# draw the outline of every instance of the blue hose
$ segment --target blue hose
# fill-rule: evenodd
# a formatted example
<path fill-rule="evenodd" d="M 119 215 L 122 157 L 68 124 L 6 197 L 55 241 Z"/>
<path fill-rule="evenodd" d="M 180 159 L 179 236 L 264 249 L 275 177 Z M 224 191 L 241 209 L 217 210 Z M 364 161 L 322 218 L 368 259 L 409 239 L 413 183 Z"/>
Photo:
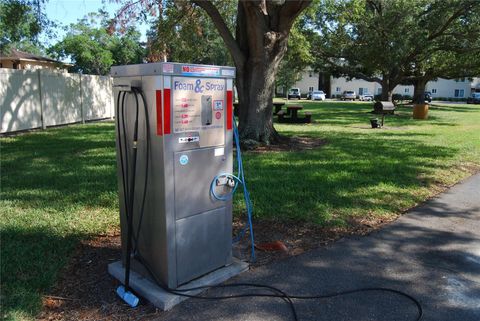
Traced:
<path fill-rule="evenodd" d="M 253 226 L 252 220 L 253 206 L 247 186 L 244 173 L 243 164 L 241 153 L 239 134 L 234 115 L 233 118 L 233 122 L 234 138 L 236 146 L 236 151 L 238 174 L 237 176 L 229 173 L 223 173 L 216 176 L 213 180 L 210 187 L 211 193 L 217 200 L 225 201 L 231 199 L 237 188 L 238 184 L 242 184 L 245 203 L 246 204 L 248 225 L 250 233 L 251 243 L 251 261 L 255 262 L 256 258 L 255 253 L 255 248 Z M 215 187 L 217 180 L 222 177 L 232 178 L 235 181 L 235 185 L 233 189 L 230 193 L 224 195 L 220 195 L 216 194 L 214 186 Z M 239 241 L 244 236 L 246 231 L 246 227 L 244 227 L 233 241 L 234 243 Z"/>

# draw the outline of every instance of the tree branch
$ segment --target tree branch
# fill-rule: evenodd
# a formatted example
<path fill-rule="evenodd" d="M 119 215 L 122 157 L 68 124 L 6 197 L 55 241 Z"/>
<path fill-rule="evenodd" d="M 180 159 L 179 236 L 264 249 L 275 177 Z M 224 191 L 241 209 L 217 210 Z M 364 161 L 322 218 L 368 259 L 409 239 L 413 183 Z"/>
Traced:
<path fill-rule="evenodd" d="M 480 4 L 477 2 L 476 2 L 471 1 L 467 2 L 465 7 L 462 7 L 451 15 L 444 24 L 440 28 L 437 32 L 435 32 L 428 37 L 427 40 L 432 40 L 439 37 L 443 35 L 443 34 L 454 21 L 458 18 L 465 12 L 471 9 L 475 6 Z"/>
<path fill-rule="evenodd" d="M 277 31 L 284 32 L 288 32 L 293 24 L 293 23 L 298 15 L 311 4 L 312 0 L 292 1 L 287 0 L 282 6 L 279 13 L 279 30 Z"/>
<path fill-rule="evenodd" d="M 204 10 L 210 17 L 225 43 L 231 54 L 234 60 L 237 67 L 240 68 L 244 65 L 245 61 L 245 57 L 241 51 L 239 46 L 226 24 L 225 21 L 221 15 L 218 10 L 212 2 L 207 0 L 189 0 L 194 4 L 198 6 Z"/>

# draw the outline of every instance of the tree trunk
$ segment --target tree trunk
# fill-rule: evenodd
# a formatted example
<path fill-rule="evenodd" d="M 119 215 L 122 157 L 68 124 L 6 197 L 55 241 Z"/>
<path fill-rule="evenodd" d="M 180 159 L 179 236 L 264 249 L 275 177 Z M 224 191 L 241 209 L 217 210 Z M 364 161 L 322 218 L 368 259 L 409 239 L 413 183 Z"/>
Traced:
<path fill-rule="evenodd" d="M 425 91 L 427 80 L 424 78 L 419 78 L 414 81 L 414 88 L 413 103 L 416 104 L 424 104 L 425 102 Z"/>
<path fill-rule="evenodd" d="M 381 101 L 393 101 L 393 88 L 391 88 L 392 85 L 390 80 L 388 77 L 388 76 L 383 75 L 382 82 L 381 81 L 382 88 L 381 97 Z"/>
<path fill-rule="evenodd" d="M 265 61 L 258 63 L 247 63 L 245 72 L 237 73 L 236 83 L 238 92 L 239 104 L 239 129 L 241 140 L 251 140 L 268 144 L 276 142 L 279 137 L 273 126 L 272 116 L 273 112 L 273 98 L 275 86 L 275 75 L 278 65 L 272 57 L 266 57 Z"/>
<path fill-rule="evenodd" d="M 273 126 L 272 114 L 273 110 L 273 99 L 275 87 L 275 77 L 280 63 L 286 51 L 289 33 L 295 19 L 311 2 L 311 0 L 293 1 L 268 1 L 264 0 L 256 1 L 239 0 L 237 9 L 236 34 L 234 38 L 214 4 L 210 1 L 190 0 L 195 4 L 204 9 L 211 18 L 223 39 L 233 58 L 236 68 L 236 84 L 239 101 L 239 130 L 242 141 L 245 145 L 264 143 L 268 144 L 278 142 L 279 136 Z"/>

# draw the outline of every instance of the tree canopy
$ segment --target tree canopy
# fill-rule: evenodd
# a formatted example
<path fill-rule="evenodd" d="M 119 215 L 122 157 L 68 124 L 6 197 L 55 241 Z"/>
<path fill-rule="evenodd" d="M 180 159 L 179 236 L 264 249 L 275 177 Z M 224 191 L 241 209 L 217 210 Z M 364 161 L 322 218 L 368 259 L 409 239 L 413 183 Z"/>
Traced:
<path fill-rule="evenodd" d="M 209 16 L 201 9 L 190 2 L 186 1 L 171 1 L 165 3 L 161 14 L 154 19 L 152 27 L 148 34 L 149 61 L 160 61 L 164 60 L 203 64 L 232 65 L 233 62 L 228 50 Z M 223 1 L 219 3 L 219 9 L 226 20 L 230 29 L 233 29 L 233 21 L 235 16 L 236 6 L 232 1 Z"/>
<path fill-rule="evenodd" d="M 322 0 L 319 4 L 318 14 L 315 19 L 315 26 L 320 32 L 313 47 L 316 53 L 317 68 L 330 70 L 334 75 L 352 77 L 379 82 L 382 86 L 382 99 L 390 101 L 393 89 L 400 84 L 417 84 L 421 75 L 424 88 L 425 81 L 439 77 L 447 77 L 455 74 L 459 71 L 466 72 L 472 64 L 471 55 L 479 52 L 479 32 L 480 2 L 469 0 Z"/>
<path fill-rule="evenodd" d="M 108 32 L 108 15 L 104 12 L 92 13 L 67 28 L 67 34 L 61 41 L 49 48 L 49 53 L 60 59 L 66 59 L 70 58 L 74 64 L 70 69 L 70 71 L 101 75 L 108 74 L 112 65 L 117 64 L 123 64 L 142 63 L 145 56 L 145 50 L 140 43 L 140 33 L 132 27 L 128 28 L 121 33 L 114 31 L 112 34 Z"/>
<path fill-rule="evenodd" d="M 12 47 L 33 53 L 41 53 L 42 45 L 38 38 L 42 31 L 51 31 L 53 24 L 46 16 L 43 12 L 43 8 L 46 0 L 0 0 L 0 51 L 3 52 Z"/>

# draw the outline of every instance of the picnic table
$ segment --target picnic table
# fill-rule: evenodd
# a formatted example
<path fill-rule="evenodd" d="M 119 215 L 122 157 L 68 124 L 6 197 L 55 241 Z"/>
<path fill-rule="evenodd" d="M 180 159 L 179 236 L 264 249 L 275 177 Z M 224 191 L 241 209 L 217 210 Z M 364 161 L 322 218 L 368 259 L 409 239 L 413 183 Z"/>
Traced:
<path fill-rule="evenodd" d="M 273 104 L 275 108 L 274 113 L 274 115 L 277 115 L 278 113 L 282 108 L 283 105 L 284 107 L 285 103 L 281 102 L 274 102 Z"/>
<path fill-rule="evenodd" d="M 279 123 L 311 123 L 311 113 L 307 112 L 305 113 L 305 117 L 299 118 L 298 115 L 298 111 L 303 109 L 303 107 L 298 105 L 287 105 L 287 111 L 281 110 L 277 113 Z"/>
<path fill-rule="evenodd" d="M 287 107 L 287 115 L 288 115 L 293 119 L 297 119 L 298 117 L 298 111 L 303 109 L 303 107 L 298 105 L 290 105 L 288 106 Z"/>

